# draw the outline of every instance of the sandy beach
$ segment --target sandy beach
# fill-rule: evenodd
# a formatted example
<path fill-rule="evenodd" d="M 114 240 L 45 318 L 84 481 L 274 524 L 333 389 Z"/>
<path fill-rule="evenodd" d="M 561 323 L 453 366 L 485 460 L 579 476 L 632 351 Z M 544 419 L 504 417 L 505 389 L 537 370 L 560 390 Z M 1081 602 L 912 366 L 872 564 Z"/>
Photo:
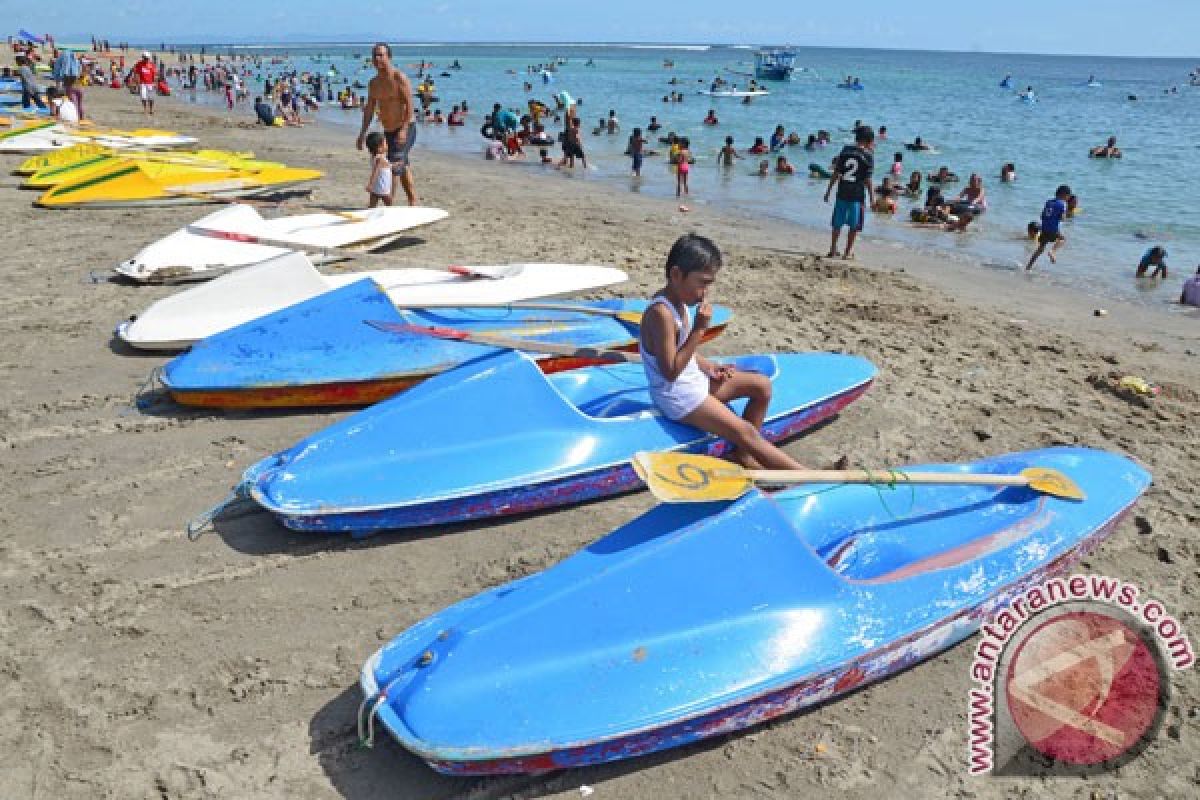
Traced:
<path fill-rule="evenodd" d="M 594 798 L 819 797 L 1195 797 L 1200 789 L 1200 682 L 1194 669 L 1176 674 L 1165 728 L 1146 752 L 1119 771 L 1085 779 L 969 778 L 965 766 L 970 643 L 825 707 L 707 743 L 604 766 L 520 778 L 456 779 L 441 776 L 387 739 L 366 751 L 355 742 L 359 668 L 376 648 L 424 616 L 486 588 L 548 567 L 652 506 L 647 492 L 530 517 L 352 540 L 288 533 L 263 512 L 229 516 L 194 544 L 183 533 L 187 520 L 221 499 L 248 465 L 349 413 L 205 413 L 161 403 L 139 412 L 134 397 L 164 357 L 133 354 L 112 339 L 113 326 L 173 290 L 110 281 L 111 266 L 210 208 L 51 212 L 31 207 L 35 194 L 5 188 L 0 205 L 10 231 L 3 260 L 0 448 L 3 452 L 0 575 L 5 599 L 0 616 L 0 798 L 570 798 L 591 786 Z M 1081 569 L 1134 581 L 1163 602 L 1197 639 L 1200 508 L 1196 496 L 1200 449 L 1200 309 L 1168 313 L 1104 302 L 1060 291 L 1034 276 L 941 260 L 872 239 L 869 226 L 853 263 L 823 259 L 828 233 L 714 211 L 699 203 L 682 215 L 672 203 L 532 166 L 461 160 L 417 147 L 414 162 L 421 201 L 451 214 L 387 253 L 397 266 L 544 261 L 613 264 L 632 276 L 609 295 L 646 295 L 661 285 L 663 260 L 672 240 L 687 230 L 711 236 L 726 253 L 714 300 L 732 307 L 735 321 L 707 352 L 835 350 L 866 356 L 881 369 L 873 389 L 834 421 L 786 448 L 804 462 L 826 464 L 845 454 L 857 466 L 959 460 L 1058 444 L 1077 444 L 1123 452 L 1146 465 L 1155 481 L 1131 518 Z M 354 131 L 329 127 L 270 129 L 253 126 L 248 110 L 233 116 L 166 98 L 153 124 L 199 136 L 203 144 L 327 171 L 309 202 L 353 207 L 363 203 L 368 157 L 353 150 Z M 127 129 L 145 121 L 129 93 L 92 88 L 86 109 L 97 122 Z M 1114 390 L 1112 377 L 1139 375 L 1163 388 L 1149 401 Z"/>

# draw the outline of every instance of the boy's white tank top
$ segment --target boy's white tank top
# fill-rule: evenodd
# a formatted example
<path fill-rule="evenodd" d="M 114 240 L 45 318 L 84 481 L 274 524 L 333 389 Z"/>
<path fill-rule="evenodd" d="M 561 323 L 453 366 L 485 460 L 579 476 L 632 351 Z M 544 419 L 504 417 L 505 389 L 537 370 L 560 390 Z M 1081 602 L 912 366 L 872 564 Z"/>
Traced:
<path fill-rule="evenodd" d="M 639 349 L 648 383 L 650 393 L 657 406 L 669 419 L 678 420 L 686 416 L 700 406 L 709 393 L 709 379 L 700 368 L 694 355 L 674 382 L 666 380 L 655 357 L 647 351 L 639 338 Z M 682 347 L 691 331 L 691 321 L 686 315 L 682 318 L 672 303 L 662 296 L 656 296 L 646 310 L 658 304 L 668 307 L 677 328 L 677 347 Z"/>

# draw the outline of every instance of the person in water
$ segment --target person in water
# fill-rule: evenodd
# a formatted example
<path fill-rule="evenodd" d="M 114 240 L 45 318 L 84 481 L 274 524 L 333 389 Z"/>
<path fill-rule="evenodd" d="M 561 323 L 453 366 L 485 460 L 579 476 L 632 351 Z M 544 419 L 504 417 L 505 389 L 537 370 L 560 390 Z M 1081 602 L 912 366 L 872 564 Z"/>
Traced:
<path fill-rule="evenodd" d="M 735 160 L 741 158 L 734 147 L 734 138 L 731 136 L 726 136 L 724 146 L 719 150 L 718 157 L 718 162 L 721 167 L 732 167 Z"/>
<path fill-rule="evenodd" d="M 1000 177 L 1001 182 L 1007 183 L 1015 181 L 1017 176 L 1016 175 L 1015 165 L 1011 162 L 1006 164 L 1001 168 Z"/>
<path fill-rule="evenodd" d="M 828 257 L 838 256 L 838 243 L 842 226 L 848 228 L 846 247 L 841 257 L 848 259 L 852 257 L 852 251 L 858 232 L 862 229 L 864 221 L 864 201 L 874 201 L 872 184 L 874 133 L 870 127 L 862 126 L 855 131 L 855 144 L 846 146 L 835 160 L 833 173 L 830 178 L 823 198 L 828 204 L 831 191 L 837 185 L 837 198 L 831 220 L 831 245 Z"/>
<path fill-rule="evenodd" d="M 1200 307 L 1200 266 L 1198 266 L 1196 274 L 1185 283 L 1179 300 L 1180 304 Z"/>
<path fill-rule="evenodd" d="M 879 213 L 886 213 L 890 214 L 895 213 L 897 207 L 895 198 L 896 190 L 893 184 L 893 180 L 891 176 L 885 176 L 881 185 L 876 189 L 874 201 L 872 205 L 872 210 Z"/>
<path fill-rule="evenodd" d="M 754 144 L 749 148 L 748 153 L 753 154 L 764 154 L 768 152 L 768 148 L 761 137 L 755 137 Z"/>
<path fill-rule="evenodd" d="M 914 170 L 910 175 L 909 181 L 905 187 L 905 194 L 912 198 L 919 197 L 922 189 L 922 175 L 920 171 Z"/>
<path fill-rule="evenodd" d="M 701 123 L 708 126 L 715 126 L 719 124 L 719 121 L 715 113 L 715 109 L 710 109 Z"/>
<path fill-rule="evenodd" d="M 1089 157 L 1094 158 L 1111 158 L 1118 159 L 1122 157 L 1122 153 L 1117 146 L 1117 138 L 1114 136 L 1110 136 L 1105 145 L 1093 147 L 1089 151 Z"/>
<path fill-rule="evenodd" d="M 756 176 L 764 177 L 770 174 L 770 165 L 768 160 L 764 159 L 759 162 L 758 168 L 755 173 Z"/>
<path fill-rule="evenodd" d="M 775 170 L 775 173 L 779 175 L 793 175 L 795 171 L 794 167 L 790 164 L 785 156 L 780 155 L 777 159 Z"/>
<path fill-rule="evenodd" d="M 1070 187 L 1064 184 L 1059 186 L 1055 192 L 1055 196 L 1046 202 L 1043 208 L 1038 236 L 1038 246 L 1028 262 L 1026 270 L 1031 271 L 1036 261 L 1046 249 L 1047 245 L 1052 245 L 1048 257 L 1052 263 L 1056 263 L 1056 253 L 1065 241 L 1065 237 L 1060 233 L 1060 226 L 1067 212 L 1067 200 L 1072 194 Z"/>
<path fill-rule="evenodd" d="M 1167 253 L 1166 249 L 1160 246 L 1154 246 L 1146 251 L 1137 265 L 1135 277 L 1139 278 L 1148 277 L 1152 279 L 1168 277 L 1168 267 L 1166 263 Z M 1155 269 L 1147 276 L 1147 272 L 1151 267 Z"/>
<path fill-rule="evenodd" d="M 654 132 L 660 130 L 662 126 L 658 121 L 656 116 L 651 115 L 649 123 L 647 126 L 647 132 Z"/>
<path fill-rule="evenodd" d="M 674 243 L 666 260 L 666 285 L 655 294 L 642 316 L 639 346 L 651 398 L 664 416 L 728 440 L 735 447 L 729 457 L 748 468 L 803 469 L 803 465 L 767 441 L 761 433 L 772 393 L 771 381 L 760 373 L 740 371 L 732 365 L 715 363 L 697 354 L 712 319 L 713 309 L 707 297 L 722 265 L 721 252 L 709 238 L 688 233 Z M 726 404 L 743 397 L 748 401 L 740 418 Z M 696 306 L 693 319 L 689 311 L 689 306 Z"/>
<path fill-rule="evenodd" d="M 634 128 L 628 142 L 627 153 L 631 156 L 632 162 L 632 177 L 641 177 L 641 171 L 643 163 L 644 153 L 644 147 L 647 141 L 642 137 L 642 132 L 640 128 Z"/>
<path fill-rule="evenodd" d="M 906 149 L 913 151 L 927 151 L 932 149 L 928 144 L 924 142 L 920 136 L 917 136 L 914 141 L 905 145 Z"/>
<path fill-rule="evenodd" d="M 772 153 L 776 152 L 784 146 L 786 140 L 785 131 L 783 126 L 778 124 L 770 138 L 769 149 Z"/>
<path fill-rule="evenodd" d="M 927 178 L 928 182 L 933 183 L 947 183 L 956 182 L 960 179 L 956 174 L 952 172 L 945 166 L 941 166 L 936 173 L 930 173 Z"/>
<path fill-rule="evenodd" d="M 690 195 L 688 181 L 690 170 L 691 154 L 689 149 L 690 141 L 685 137 L 679 140 L 679 149 L 676 170 L 677 183 L 676 192 L 677 199 Z M 685 212 L 690 209 L 682 203 L 678 209 Z"/>

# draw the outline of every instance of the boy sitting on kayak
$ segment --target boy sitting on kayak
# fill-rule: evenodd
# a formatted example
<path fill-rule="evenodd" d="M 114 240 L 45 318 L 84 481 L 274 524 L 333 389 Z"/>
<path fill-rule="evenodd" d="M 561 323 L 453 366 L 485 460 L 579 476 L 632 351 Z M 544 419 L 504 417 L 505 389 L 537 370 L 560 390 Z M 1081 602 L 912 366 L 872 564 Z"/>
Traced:
<path fill-rule="evenodd" d="M 666 417 L 721 437 L 735 445 L 731 457 L 747 468 L 801 469 L 805 467 L 766 440 L 761 433 L 772 392 L 771 381 L 762 374 L 738 371 L 731 365 L 713 363 L 696 353 L 712 317 L 712 305 L 705 299 L 722 263 L 720 251 L 710 239 L 691 233 L 678 238 L 668 254 L 666 272 L 667 284 L 656 293 L 643 315 L 639 345 L 650 393 L 657 407 Z M 742 397 L 748 401 L 740 418 L 725 404 Z M 689 318 L 689 305 L 697 305 L 694 321 Z"/>

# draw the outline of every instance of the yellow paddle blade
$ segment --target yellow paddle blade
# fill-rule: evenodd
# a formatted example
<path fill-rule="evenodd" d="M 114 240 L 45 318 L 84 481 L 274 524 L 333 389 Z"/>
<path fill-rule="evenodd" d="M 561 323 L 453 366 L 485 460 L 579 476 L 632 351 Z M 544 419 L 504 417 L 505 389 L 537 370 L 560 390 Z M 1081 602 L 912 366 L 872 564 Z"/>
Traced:
<path fill-rule="evenodd" d="M 683 453 L 641 452 L 635 454 L 632 464 L 639 477 L 659 500 L 666 502 L 710 502 L 736 499 L 754 487 L 754 481 L 740 466 L 712 457 Z"/>
<path fill-rule="evenodd" d="M 1075 500 L 1085 500 L 1085 495 L 1076 483 L 1063 473 L 1055 469 L 1039 467 L 1033 467 L 1022 470 L 1020 474 L 1028 480 L 1028 486 L 1036 491 L 1055 496 Z"/>

